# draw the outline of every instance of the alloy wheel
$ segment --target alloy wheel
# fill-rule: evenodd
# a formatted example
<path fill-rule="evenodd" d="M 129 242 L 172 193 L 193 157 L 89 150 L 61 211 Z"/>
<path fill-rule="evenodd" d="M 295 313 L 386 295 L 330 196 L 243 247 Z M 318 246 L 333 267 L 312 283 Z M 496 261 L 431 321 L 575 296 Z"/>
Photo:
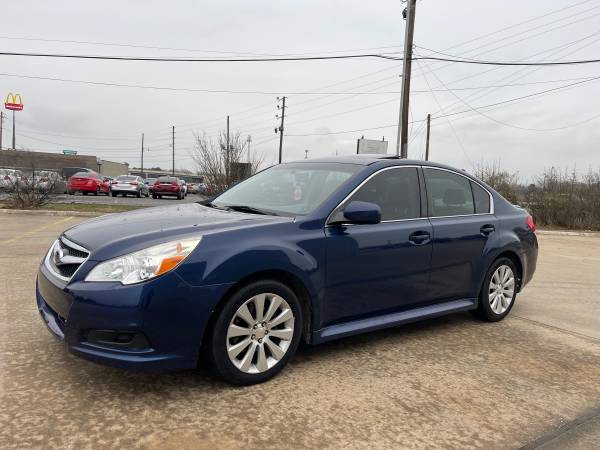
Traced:
<path fill-rule="evenodd" d="M 510 306 L 514 296 L 515 288 L 515 279 L 513 271 L 508 265 L 500 265 L 494 272 L 490 280 L 488 294 L 489 301 L 492 311 L 496 314 L 503 314 Z"/>
<path fill-rule="evenodd" d="M 232 364 L 242 372 L 252 374 L 265 372 L 279 363 L 286 353 L 291 344 L 294 334 L 294 314 L 288 303 L 280 296 L 270 293 L 261 293 L 249 299 L 240 306 L 234 315 L 227 330 L 226 343 L 228 356 Z"/>

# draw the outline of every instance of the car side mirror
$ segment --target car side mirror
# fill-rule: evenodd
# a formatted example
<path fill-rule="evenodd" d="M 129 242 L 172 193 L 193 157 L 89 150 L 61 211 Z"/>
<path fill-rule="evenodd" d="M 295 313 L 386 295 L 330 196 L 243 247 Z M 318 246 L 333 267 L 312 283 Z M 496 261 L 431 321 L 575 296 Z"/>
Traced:
<path fill-rule="evenodd" d="M 343 216 L 347 221 L 348 223 L 357 224 L 377 224 L 381 222 L 381 209 L 377 204 L 368 202 L 356 201 L 351 201 L 343 210 Z"/>

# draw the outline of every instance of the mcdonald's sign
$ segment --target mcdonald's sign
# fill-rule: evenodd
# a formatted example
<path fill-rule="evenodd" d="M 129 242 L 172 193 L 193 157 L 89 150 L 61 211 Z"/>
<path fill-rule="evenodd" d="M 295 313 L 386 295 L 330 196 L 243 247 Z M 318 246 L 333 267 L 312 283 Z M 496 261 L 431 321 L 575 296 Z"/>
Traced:
<path fill-rule="evenodd" d="M 12 110 L 19 111 L 23 110 L 23 105 L 21 95 L 19 94 L 8 93 L 8 94 L 5 101 L 5 108 L 8 110 Z"/>

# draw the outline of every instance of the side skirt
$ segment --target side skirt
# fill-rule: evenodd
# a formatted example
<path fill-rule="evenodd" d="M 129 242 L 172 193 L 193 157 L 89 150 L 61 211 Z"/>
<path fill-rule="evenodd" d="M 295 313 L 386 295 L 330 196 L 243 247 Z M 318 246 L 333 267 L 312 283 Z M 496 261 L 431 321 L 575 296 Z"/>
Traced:
<path fill-rule="evenodd" d="M 362 333 L 396 326 L 430 318 L 446 315 L 452 313 L 474 309 L 477 307 L 477 298 L 469 299 L 456 300 L 394 313 L 342 323 L 323 328 L 314 332 L 312 343 L 318 344 L 332 340 Z"/>

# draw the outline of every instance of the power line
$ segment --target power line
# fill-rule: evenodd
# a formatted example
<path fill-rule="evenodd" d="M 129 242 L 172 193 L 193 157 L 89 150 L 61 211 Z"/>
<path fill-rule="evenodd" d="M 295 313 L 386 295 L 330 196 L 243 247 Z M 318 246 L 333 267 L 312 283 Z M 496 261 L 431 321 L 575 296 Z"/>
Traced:
<path fill-rule="evenodd" d="M 387 55 L 374 53 L 338 55 L 331 55 L 293 56 L 253 58 L 248 58 L 244 57 L 240 58 L 194 58 L 160 57 L 130 56 L 106 55 L 94 55 L 72 54 L 48 53 L 26 52 L 0 52 L 1 56 L 18 56 L 33 57 L 56 58 L 78 59 L 101 60 L 128 61 L 165 62 L 264 62 L 297 61 L 329 60 L 346 59 L 376 58 L 385 59 L 394 59 L 392 52 Z"/>
<path fill-rule="evenodd" d="M 80 59 L 103 60 L 130 61 L 167 62 L 264 62 L 297 61 L 331 60 L 344 59 L 377 58 L 396 61 L 401 61 L 403 57 L 395 56 L 391 54 L 357 54 L 326 56 L 321 55 L 315 56 L 287 57 L 252 58 L 177 58 L 171 57 L 167 58 L 155 57 L 127 56 L 93 55 L 62 54 L 48 53 L 0 52 L 1 56 L 17 56 L 34 57 Z M 577 60 L 571 61 L 545 61 L 529 62 L 507 61 L 494 61 L 456 58 L 447 58 L 428 56 L 410 58 L 412 61 L 423 60 L 481 65 L 512 66 L 555 66 L 576 65 L 600 63 L 600 59 Z"/>
<path fill-rule="evenodd" d="M 175 47 L 169 47 L 150 45 L 124 43 L 91 41 L 57 39 L 35 38 L 31 37 L 11 36 L 0 36 L 0 39 L 25 41 L 61 43 L 91 45 L 115 47 L 138 48 L 143 49 L 176 51 L 200 53 L 230 54 L 237 55 L 270 56 L 282 56 L 301 55 L 315 53 L 315 51 L 298 52 L 290 53 L 283 53 L 244 51 L 233 51 L 198 49 Z M 403 47 L 400 45 L 393 45 L 389 46 L 384 46 L 353 49 L 334 50 L 322 51 L 319 53 L 327 53 L 325 54 L 335 53 L 390 49 Z"/>
<path fill-rule="evenodd" d="M 592 34 L 565 44 L 538 52 L 529 56 L 529 58 L 541 55 L 547 55 L 546 58 L 555 57 L 566 49 L 582 42 L 598 34 L 598 32 Z M 507 76 L 504 76 L 495 82 L 503 83 L 509 81 L 513 83 L 542 69 L 544 67 L 537 67 L 527 73 L 527 68 L 520 68 L 517 72 Z M 491 72 L 500 69 L 500 67 L 494 67 L 475 75 L 467 76 L 450 82 L 447 84 L 452 84 Z M 484 92 L 467 96 L 467 99 L 474 98 L 481 98 L 496 90 L 498 88 L 491 88 Z M 596 41 L 593 41 L 581 47 L 560 57 L 562 58 L 571 55 L 594 43 Z M 447 108 L 451 111 L 459 102 L 455 102 Z M 428 68 L 430 72 L 436 72 L 429 66 Z M 515 80 L 514 76 L 521 73 Z M 527 60 L 527 57 L 522 60 Z"/>
<path fill-rule="evenodd" d="M 580 82 L 572 83 L 553 88 L 540 91 L 534 93 L 512 98 L 497 102 L 476 107 L 477 109 L 481 109 L 494 107 L 541 95 L 572 87 L 600 79 L 600 75 L 595 77 L 592 77 Z M 343 134 L 363 131 L 367 131 L 387 128 L 396 127 L 397 123 L 396 124 L 377 126 L 373 127 L 349 130 L 338 131 L 318 133 L 290 134 L 286 134 L 286 136 L 293 137 L 315 136 L 319 136 L 337 134 Z M 432 120 L 455 116 L 471 112 L 471 109 L 464 110 L 431 117 Z M 411 123 L 417 123 L 424 122 L 425 119 L 411 121 Z"/>
<path fill-rule="evenodd" d="M 18 74 L 0 73 L 0 76 L 48 81 L 104 86 L 143 89 L 206 93 L 231 94 L 248 94 L 277 95 L 279 91 L 236 90 L 216 89 L 186 88 L 147 85 L 131 84 L 85 80 L 79 80 Z M 331 92 L 303 91 L 290 91 L 289 95 L 346 95 L 350 94 L 355 95 L 393 94 L 398 92 L 381 92 L 377 91 L 359 92 L 345 92 L 341 91 Z"/>
<path fill-rule="evenodd" d="M 448 116 L 445 116 L 446 121 L 450 127 L 455 138 L 461 150 L 468 161 L 472 164 L 472 161 L 465 148 L 463 143 L 451 122 Z M 432 96 L 438 107 L 443 114 L 444 110 L 435 93 L 432 92 Z M 417 63 L 423 75 L 423 77 L 429 89 L 431 89 L 431 87 L 424 71 L 420 64 L 421 63 Z"/>
<path fill-rule="evenodd" d="M 584 0 L 568 6 L 557 9 L 541 15 L 530 18 L 512 25 L 507 26 L 502 28 L 477 37 L 468 40 L 452 46 L 445 49 L 444 51 L 450 50 L 455 48 L 462 47 L 473 42 L 479 41 L 496 34 L 499 34 L 503 32 L 541 19 L 584 4 L 589 3 L 595 0 Z M 532 29 L 530 29 L 526 31 L 531 31 Z M 534 27 L 536 29 L 540 27 Z M 473 51 L 474 49 L 468 50 Z"/>

